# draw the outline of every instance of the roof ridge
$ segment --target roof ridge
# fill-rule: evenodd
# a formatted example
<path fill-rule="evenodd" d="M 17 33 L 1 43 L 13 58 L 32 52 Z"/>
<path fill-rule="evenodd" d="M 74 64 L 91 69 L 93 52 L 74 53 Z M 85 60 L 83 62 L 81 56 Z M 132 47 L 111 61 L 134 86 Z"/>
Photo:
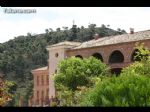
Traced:
<path fill-rule="evenodd" d="M 96 40 L 94 39 L 84 42 L 80 45 L 76 47 L 72 48 L 75 49 L 90 47 L 99 46 L 114 44 L 128 42 L 137 41 L 141 40 L 150 39 L 150 30 L 143 30 L 145 31 L 140 31 L 136 32 L 133 34 L 127 33 L 119 35 L 115 35 L 103 37 L 99 39 Z"/>
<path fill-rule="evenodd" d="M 48 69 L 48 66 L 43 66 L 45 67 L 36 68 L 38 69 L 34 69 L 31 71 L 35 71 L 46 70 Z"/>

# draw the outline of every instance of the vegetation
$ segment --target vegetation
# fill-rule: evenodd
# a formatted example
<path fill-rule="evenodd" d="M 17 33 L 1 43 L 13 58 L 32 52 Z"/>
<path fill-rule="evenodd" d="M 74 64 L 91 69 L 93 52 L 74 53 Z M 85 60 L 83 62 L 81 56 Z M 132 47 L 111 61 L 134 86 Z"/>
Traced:
<path fill-rule="evenodd" d="M 61 61 L 58 67 L 60 68 L 59 71 L 55 77 L 55 81 L 56 85 L 57 83 L 69 88 L 69 89 L 74 90 L 78 89 L 77 88 L 77 86 L 88 86 L 88 83 L 90 86 L 90 80 L 94 77 L 96 77 L 108 75 L 108 67 L 99 60 L 93 57 L 88 58 L 83 60 L 79 58 L 72 57 Z"/>
<path fill-rule="evenodd" d="M 12 86 L 13 87 L 14 86 L 13 82 L 12 82 L 6 80 L 2 80 L 0 77 L 0 106 L 5 106 L 8 102 L 9 104 L 10 99 L 11 101 L 13 97 L 12 93 L 13 94 Z"/>
<path fill-rule="evenodd" d="M 81 105 L 86 106 L 150 106 L 150 95 L 149 97 L 150 91 L 150 87 L 149 89 L 150 83 L 150 78 L 149 78 L 146 76 L 134 74 L 128 74 L 124 75 L 120 74 L 122 75 L 118 77 L 113 77 L 99 82 L 96 86 L 87 93 Z"/>
<path fill-rule="evenodd" d="M 5 79 L 12 81 L 14 81 L 17 85 L 14 99 L 12 101 L 9 106 L 18 106 L 18 102 L 19 96 L 21 96 L 25 98 L 25 106 L 27 105 L 27 101 L 29 97 L 29 95 L 32 95 L 32 86 L 33 86 L 32 82 L 33 78 L 31 72 L 29 72 L 33 69 L 44 66 L 47 66 L 48 53 L 47 53 L 46 49 L 45 49 L 47 45 L 51 45 L 65 40 L 74 41 L 81 41 L 79 42 L 87 41 L 94 38 L 93 37 L 93 36 L 95 32 L 99 34 L 101 37 L 113 35 L 119 35 L 127 32 L 124 32 L 126 31 L 120 29 L 116 31 L 104 25 L 100 27 L 96 27 L 96 24 L 90 24 L 87 28 L 81 27 L 77 27 L 77 25 L 73 25 L 70 29 L 67 27 L 63 27 L 63 29 L 59 28 L 56 29 L 56 31 L 50 28 L 45 30 L 45 34 L 34 35 L 30 33 L 27 33 L 27 36 L 23 36 L 15 37 L 16 38 L 7 42 L 3 43 L 0 44 L 0 72 L 3 72 L 5 75 Z"/>
<path fill-rule="evenodd" d="M 79 94 L 77 93 L 79 89 L 85 87 L 85 88 L 90 87 L 92 87 L 95 83 L 96 80 L 103 79 L 101 78 L 109 74 L 108 69 L 108 67 L 103 63 L 99 60 L 93 57 L 88 58 L 84 59 L 73 57 L 72 57 L 61 61 L 58 67 L 59 68 L 59 72 L 55 76 L 55 83 L 56 87 L 59 92 L 59 97 L 61 97 L 63 99 L 67 98 L 68 101 L 65 101 L 67 105 L 70 105 L 74 103 L 77 103 L 74 98 L 75 96 L 82 97 L 76 94 Z M 73 103 L 72 100 L 73 100 L 74 100 Z"/>

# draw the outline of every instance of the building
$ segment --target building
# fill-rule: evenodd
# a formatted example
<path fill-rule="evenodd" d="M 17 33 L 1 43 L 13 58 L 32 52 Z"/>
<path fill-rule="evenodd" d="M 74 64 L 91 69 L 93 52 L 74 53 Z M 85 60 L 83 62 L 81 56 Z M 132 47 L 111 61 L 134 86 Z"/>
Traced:
<path fill-rule="evenodd" d="M 31 98 L 29 100 L 29 106 L 36 106 L 34 105 L 38 106 L 42 106 L 47 105 L 48 101 L 47 101 L 49 98 L 49 78 L 48 71 L 48 67 L 46 67 L 48 66 L 32 70 L 32 72 L 34 79 L 33 95 L 33 98 L 31 95 Z"/>
<path fill-rule="evenodd" d="M 98 36 L 100 35 L 95 35 L 93 39 L 89 41 L 81 43 L 77 42 L 71 42 L 67 41 L 56 44 L 49 46 L 48 45 L 46 49 L 49 51 L 49 62 L 48 64 L 49 68 L 47 73 L 51 76 L 57 72 L 57 65 L 59 62 L 59 61 L 69 57 L 74 56 L 82 58 L 87 58 L 91 56 L 93 56 L 99 59 L 103 62 L 110 66 L 111 72 L 114 73 L 119 74 L 122 68 L 123 68 L 135 61 L 134 58 L 133 58 L 137 49 L 135 49 L 135 45 L 137 42 L 142 43 L 149 49 L 150 49 L 150 30 L 142 31 L 138 32 L 134 32 L 134 29 L 129 29 L 131 30 L 130 33 L 126 34 L 119 35 L 115 36 L 103 37 L 103 38 Z M 56 93 L 55 91 L 54 82 L 50 76 L 49 81 L 49 98 L 53 96 L 54 98 Z"/>

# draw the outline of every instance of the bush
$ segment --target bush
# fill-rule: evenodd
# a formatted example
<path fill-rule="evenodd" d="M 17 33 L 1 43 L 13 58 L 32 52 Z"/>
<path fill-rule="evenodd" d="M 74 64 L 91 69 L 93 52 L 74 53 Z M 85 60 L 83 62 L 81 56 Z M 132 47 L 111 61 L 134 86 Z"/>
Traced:
<path fill-rule="evenodd" d="M 143 63 L 144 62 L 136 62 L 132 64 L 128 67 L 124 68 L 122 71 L 122 75 L 131 74 L 145 75 L 150 76 L 150 60 L 148 59 L 147 61 Z"/>
<path fill-rule="evenodd" d="M 145 76 L 134 74 L 133 73 L 131 74 L 122 75 L 118 77 L 114 77 L 100 81 L 99 82 L 94 89 L 90 90 L 85 96 L 82 100 L 82 101 L 81 105 L 84 106 L 150 106 L 150 78 L 149 78 L 146 76 Z"/>

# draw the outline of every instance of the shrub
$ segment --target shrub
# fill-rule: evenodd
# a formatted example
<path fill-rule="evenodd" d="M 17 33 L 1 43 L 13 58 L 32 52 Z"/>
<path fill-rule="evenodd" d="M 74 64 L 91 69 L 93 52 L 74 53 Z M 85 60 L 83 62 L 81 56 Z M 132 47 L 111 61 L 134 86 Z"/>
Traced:
<path fill-rule="evenodd" d="M 99 82 L 96 86 L 96 87 L 89 91 L 82 100 L 82 101 L 81 105 L 84 106 L 150 106 L 150 78 L 147 78 L 147 76 L 145 76 L 134 74 L 133 73 L 131 74 L 122 75 L 118 77 L 114 77 L 100 81 Z"/>

